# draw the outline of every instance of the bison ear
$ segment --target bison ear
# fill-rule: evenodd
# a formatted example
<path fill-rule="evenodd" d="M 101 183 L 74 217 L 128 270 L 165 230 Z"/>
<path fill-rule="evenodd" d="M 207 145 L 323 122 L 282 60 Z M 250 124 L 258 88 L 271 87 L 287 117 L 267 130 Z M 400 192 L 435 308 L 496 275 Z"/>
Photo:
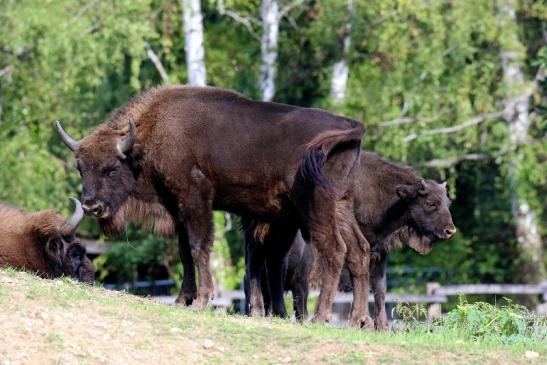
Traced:
<path fill-rule="evenodd" d="M 411 193 L 411 187 L 407 185 L 398 185 L 396 188 L 396 194 L 402 199 L 406 199 L 410 197 Z"/>
<path fill-rule="evenodd" d="M 58 237 L 53 237 L 48 240 L 44 248 L 45 250 L 45 258 L 52 271 L 53 277 L 60 277 L 63 273 L 64 246 L 64 244 L 60 237 L 56 236 Z"/>

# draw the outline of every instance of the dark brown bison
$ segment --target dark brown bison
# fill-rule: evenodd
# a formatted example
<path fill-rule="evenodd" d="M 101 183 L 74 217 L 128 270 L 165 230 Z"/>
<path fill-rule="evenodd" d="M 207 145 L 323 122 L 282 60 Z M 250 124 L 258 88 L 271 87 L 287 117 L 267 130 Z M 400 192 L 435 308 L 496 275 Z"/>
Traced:
<path fill-rule="evenodd" d="M 95 215 L 105 233 L 119 232 L 128 218 L 140 218 L 160 233 L 179 232 L 179 249 L 185 273 L 178 303 L 191 303 L 200 308 L 206 306 L 214 292 L 209 260 L 213 239 L 213 208 L 253 217 L 259 222 L 266 222 L 291 241 L 299 227 L 310 236 L 325 267 L 317 315 L 317 322 L 325 321 L 329 313 L 346 250 L 358 246 L 361 260 L 368 260 L 368 243 L 360 233 L 354 218 L 351 196 L 351 176 L 360 151 L 359 147 L 364 128 L 360 123 L 320 110 L 250 100 L 234 92 L 215 88 L 173 86 L 150 90 L 136 97 L 116 112 L 104 123 L 80 141 L 73 140 L 57 123 L 56 128 L 66 145 L 75 152 L 78 167 L 83 179 L 82 201 L 85 213 Z M 368 282 L 365 273 L 353 269 L 356 296 Z M 196 297 L 194 264 L 199 269 L 199 283 Z"/>
<path fill-rule="evenodd" d="M 80 202 L 71 197 L 75 204 L 75 211 L 70 219 L 66 220 L 54 212 L 49 210 L 32 213 L 27 213 L 19 209 L 0 204 L 0 266 L 8 266 L 36 273 L 42 277 L 51 278 L 59 277 L 63 275 L 88 283 L 94 283 L 95 267 L 87 257 L 85 247 L 81 245 L 75 235 L 76 229 L 84 215 Z"/>
<path fill-rule="evenodd" d="M 424 180 L 407 167 L 396 165 L 383 160 L 373 153 L 362 151 L 360 162 L 354 176 L 354 201 L 355 215 L 362 232 L 371 245 L 370 274 L 371 284 L 375 299 L 375 328 L 386 329 L 388 324 L 385 309 L 386 277 L 386 268 L 387 256 L 390 250 L 405 244 L 421 254 L 426 254 L 431 251 L 433 243 L 449 239 L 456 231 L 449 209 L 450 203 L 446 193 L 446 183 L 440 184 L 432 180 Z M 305 245 L 302 237 L 296 237 L 280 271 L 282 278 L 286 276 L 285 289 L 293 292 L 295 312 L 297 319 L 302 320 L 308 315 L 306 309 L 309 275 L 313 259 L 313 249 Z M 348 254 L 345 268 L 338 288 L 343 291 L 353 290 L 351 274 L 346 266 L 357 259 Z M 264 290 L 270 290 L 266 294 L 267 306 L 274 306 L 273 299 L 275 295 L 271 286 L 263 285 Z M 249 262 L 254 259 L 251 246 L 257 245 L 247 233 L 247 248 L 252 253 L 246 258 Z M 266 260 L 266 279 L 268 283 L 272 281 L 271 273 L 278 272 L 269 267 L 270 263 Z M 277 246 L 263 248 L 267 250 L 275 250 Z M 251 226 L 246 231 L 256 229 Z M 322 267 L 318 265 L 317 270 L 321 271 Z"/>

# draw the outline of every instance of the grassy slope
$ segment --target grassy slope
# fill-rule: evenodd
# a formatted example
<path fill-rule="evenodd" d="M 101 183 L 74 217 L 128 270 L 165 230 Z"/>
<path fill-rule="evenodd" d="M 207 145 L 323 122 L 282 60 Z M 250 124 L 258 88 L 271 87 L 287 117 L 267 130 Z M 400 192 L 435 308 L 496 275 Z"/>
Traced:
<path fill-rule="evenodd" d="M 254 319 L 203 312 L 168 306 L 125 294 L 81 285 L 68 280 L 43 280 L 30 275 L 9 270 L 0 270 L 0 364 L 44 364 L 53 363 L 70 364 L 103 363 L 107 364 L 140 363 L 170 364 L 229 363 L 367 363 L 371 364 L 392 363 L 441 364 L 458 363 L 496 364 L 503 363 L 544 363 L 547 353 L 547 343 L 511 345 L 480 344 L 456 337 L 452 334 L 378 334 L 308 325 L 302 326 L 280 320 Z M 525 351 L 538 351 L 541 357 L 531 360 L 524 356 Z"/>

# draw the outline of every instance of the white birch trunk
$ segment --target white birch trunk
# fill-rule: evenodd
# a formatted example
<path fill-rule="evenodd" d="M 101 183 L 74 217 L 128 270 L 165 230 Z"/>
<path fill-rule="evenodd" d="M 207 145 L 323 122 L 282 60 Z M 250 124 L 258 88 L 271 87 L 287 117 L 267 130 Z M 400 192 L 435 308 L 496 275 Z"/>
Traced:
<path fill-rule="evenodd" d="M 347 0 L 348 19 L 345 28 L 345 34 L 343 44 L 343 53 L 341 59 L 334 64 L 331 81 L 330 95 L 335 104 L 340 104 L 345 99 L 349 72 L 349 54 L 351 46 L 351 30 L 352 26 L 351 22 L 354 9 L 353 0 Z"/>
<path fill-rule="evenodd" d="M 279 12 L 279 5 L 277 0 L 262 0 L 261 7 L 262 32 L 261 39 L 261 59 L 259 83 L 262 94 L 262 100 L 267 101 L 271 101 L 275 94 L 276 63 L 278 52 L 278 37 L 280 17 Z"/>
<path fill-rule="evenodd" d="M 183 29 L 185 36 L 185 49 L 187 66 L 188 80 L 189 85 L 206 86 L 206 72 L 204 54 L 204 35 L 200 0 L 181 0 L 181 4 L 183 13 Z"/>
<path fill-rule="evenodd" d="M 514 151 L 508 163 L 508 176 L 511 195 L 511 208 L 516 226 L 516 235 L 522 259 L 519 268 L 523 280 L 527 282 L 538 282 L 545 276 L 542 258 L 542 240 L 538 230 L 535 212 L 531 208 L 525 197 L 519 194 L 516 176 L 520 168 L 519 164 L 518 147 L 527 142 L 530 123 L 529 111 L 530 94 L 527 90 L 521 62 L 521 53 L 516 45 L 520 45 L 516 31 L 515 3 L 510 0 L 506 0 L 500 7 L 502 27 L 504 27 L 506 37 L 505 41 L 508 46 L 502 47 L 500 55 L 506 92 L 505 111 L 504 117 L 508 124 L 510 137 L 510 150 Z"/>

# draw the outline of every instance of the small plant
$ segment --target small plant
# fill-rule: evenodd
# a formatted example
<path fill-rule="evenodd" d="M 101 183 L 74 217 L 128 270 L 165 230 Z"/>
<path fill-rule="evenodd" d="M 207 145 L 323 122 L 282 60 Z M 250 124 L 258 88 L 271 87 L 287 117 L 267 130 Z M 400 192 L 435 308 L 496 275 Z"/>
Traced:
<path fill-rule="evenodd" d="M 459 300 L 460 302 L 456 308 L 448 313 L 442 322 L 444 328 L 456 330 L 473 339 L 484 340 L 493 340 L 505 343 L 514 342 L 525 337 L 534 340 L 542 340 L 547 339 L 547 318 L 536 316 L 530 313 L 527 308 L 521 305 L 515 304 L 508 298 L 504 298 L 506 304 L 499 306 L 483 302 L 478 302 L 469 304 L 463 294 Z"/>
<path fill-rule="evenodd" d="M 410 304 L 407 302 L 398 302 L 392 312 L 392 317 L 396 316 L 401 319 L 393 321 L 392 329 L 395 331 L 401 331 L 405 332 L 414 331 L 429 331 L 429 325 L 426 321 L 427 317 L 427 311 L 423 304 Z"/>

